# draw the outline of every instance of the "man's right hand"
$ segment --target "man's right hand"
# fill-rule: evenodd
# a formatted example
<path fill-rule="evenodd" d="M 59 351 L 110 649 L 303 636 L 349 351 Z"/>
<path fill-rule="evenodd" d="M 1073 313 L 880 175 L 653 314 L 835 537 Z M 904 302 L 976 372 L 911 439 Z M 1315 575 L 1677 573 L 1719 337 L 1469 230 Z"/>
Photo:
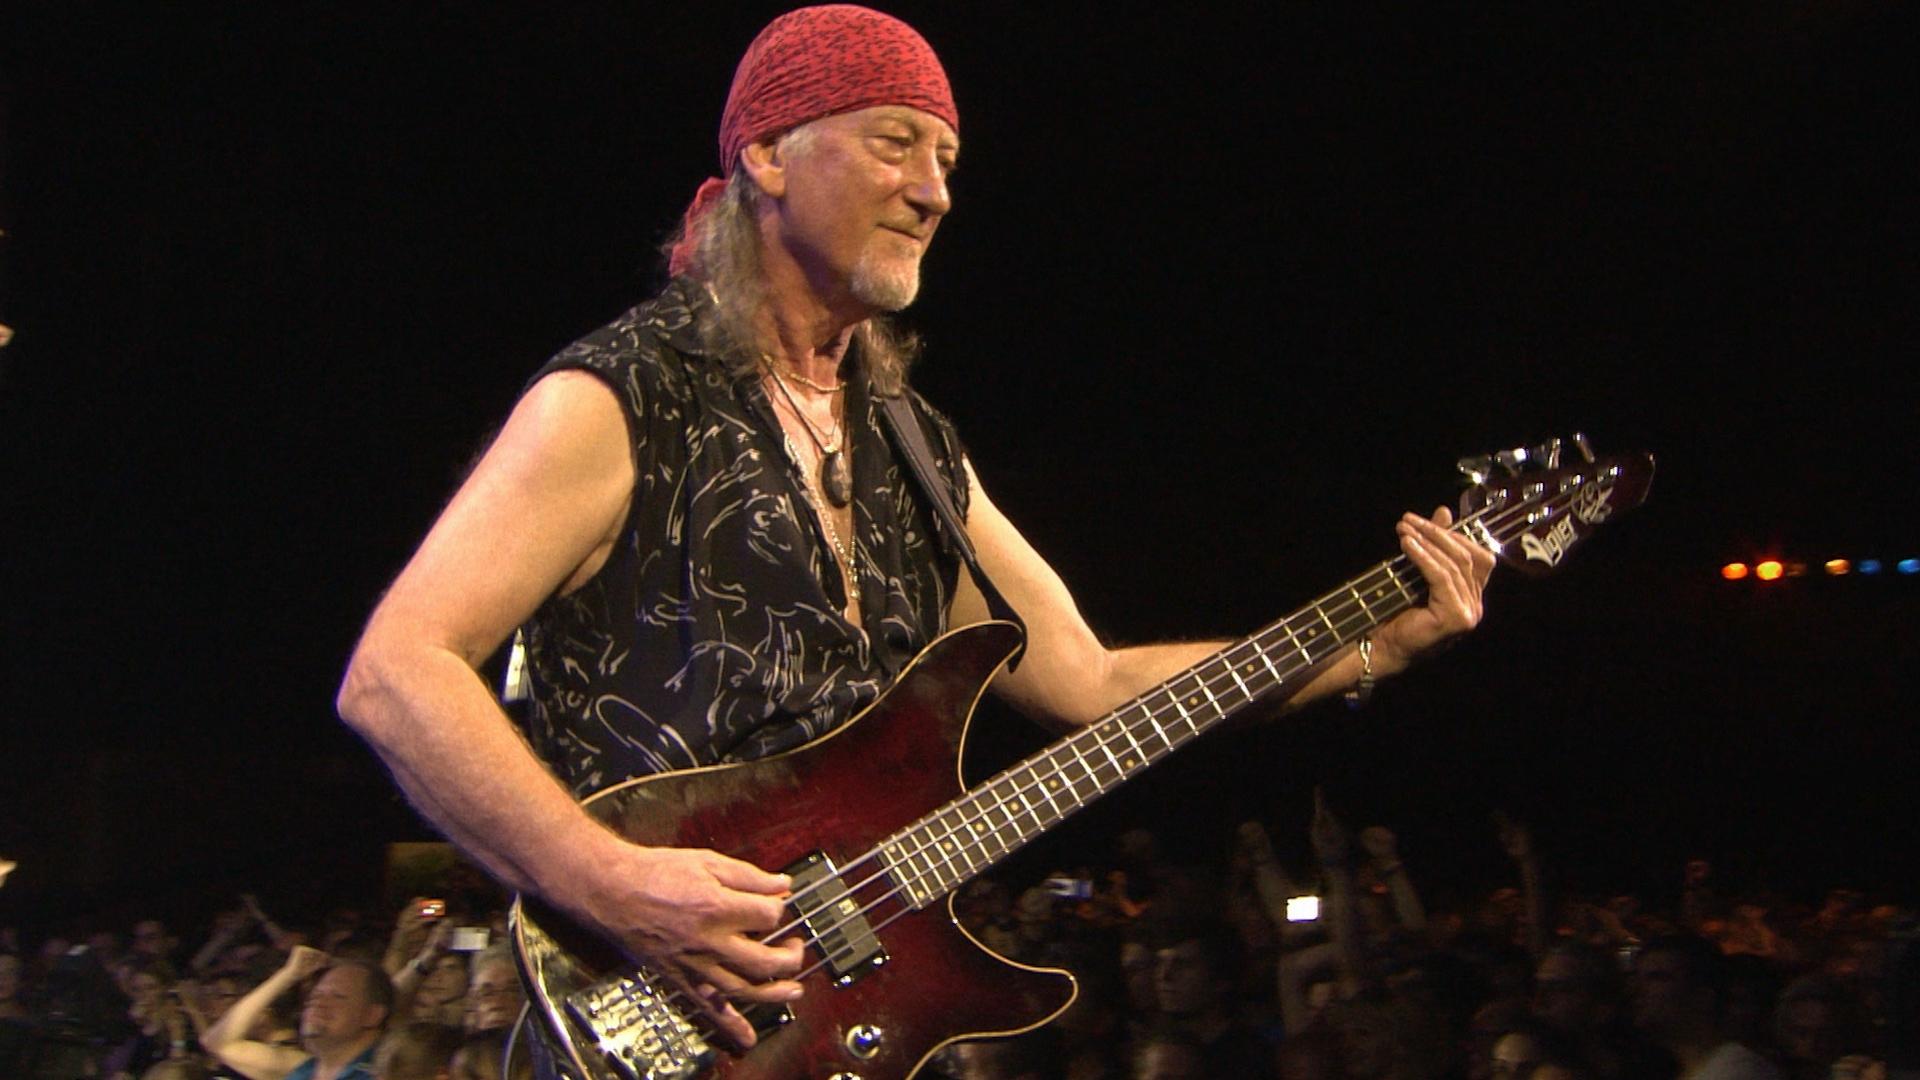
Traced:
<path fill-rule="evenodd" d="M 789 1002 L 799 997 L 803 987 L 792 978 L 802 967 L 805 947 L 797 934 L 770 946 L 760 941 L 789 921 L 785 903 L 792 886 L 787 876 L 766 872 L 748 863 L 710 850 L 644 847 L 622 844 L 621 856 L 598 867 L 597 882 L 574 910 L 631 954 L 676 977 L 708 1003 L 719 1029 L 743 1048 L 754 1044 L 753 1029 L 733 1006 L 734 1002 Z"/>
<path fill-rule="evenodd" d="M 303 945 L 295 945 L 280 972 L 294 982 L 301 982 L 325 969 L 332 961 L 331 957 L 322 950 Z"/>

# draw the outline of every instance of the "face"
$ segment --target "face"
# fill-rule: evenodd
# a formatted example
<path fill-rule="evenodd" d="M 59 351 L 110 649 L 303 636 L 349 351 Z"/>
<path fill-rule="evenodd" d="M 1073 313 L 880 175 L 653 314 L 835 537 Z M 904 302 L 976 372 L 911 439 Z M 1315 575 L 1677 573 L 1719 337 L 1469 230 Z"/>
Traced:
<path fill-rule="evenodd" d="M 421 984 L 420 993 L 434 1001 L 451 1001 L 464 995 L 468 988 L 468 976 L 466 959 L 460 953 L 446 953 L 437 959 Z"/>
<path fill-rule="evenodd" d="M 1517 1032 L 1501 1036 L 1494 1044 L 1491 1057 L 1491 1077 L 1495 1080 L 1525 1080 L 1532 1075 L 1538 1056 L 1537 1048 L 1529 1036 Z"/>
<path fill-rule="evenodd" d="M 1216 988 L 1201 945 L 1193 940 L 1158 950 L 1155 956 L 1155 992 L 1161 1011 L 1177 1016 L 1185 1016 L 1205 1011 L 1214 1001 Z"/>
<path fill-rule="evenodd" d="M 815 292 L 831 300 L 847 296 L 870 311 L 897 311 L 909 305 L 918 293 L 920 263 L 940 222 L 952 206 L 947 182 L 960 150 L 957 136 L 944 121 L 920 110 L 899 106 L 882 106 L 824 118 L 810 124 L 774 151 L 779 169 L 762 182 L 776 203 L 778 245 L 802 272 Z"/>
<path fill-rule="evenodd" d="M 1205 1074 L 1203 1064 L 1198 1054 L 1190 1047 L 1157 1041 L 1146 1046 L 1137 1057 L 1133 1074 L 1134 1080 L 1200 1080 Z"/>
<path fill-rule="evenodd" d="M 491 962 L 482 965 L 475 973 L 468 995 L 469 1001 L 468 1026 L 470 1030 L 479 1031 L 505 1028 L 516 1020 L 523 1004 L 523 995 L 517 975 L 511 963 Z"/>
<path fill-rule="evenodd" d="M 348 1042 L 378 1030 L 384 1017 L 384 1010 L 369 999 L 364 973 L 353 968 L 337 966 L 326 970 L 309 994 L 301 1015 L 300 1030 L 302 1040 L 310 1049 L 320 1045 Z"/>
<path fill-rule="evenodd" d="M 152 956 L 158 956 L 167 953 L 170 944 L 163 924 L 155 920 L 146 920 L 135 925 L 133 932 L 133 947 L 135 951 Z"/>
<path fill-rule="evenodd" d="M 1536 973 L 1532 1010 L 1535 1015 L 1565 1031 L 1583 1031 L 1592 1026 L 1596 1004 L 1590 985 L 1578 962 L 1571 957 L 1555 953 L 1543 959 Z"/>

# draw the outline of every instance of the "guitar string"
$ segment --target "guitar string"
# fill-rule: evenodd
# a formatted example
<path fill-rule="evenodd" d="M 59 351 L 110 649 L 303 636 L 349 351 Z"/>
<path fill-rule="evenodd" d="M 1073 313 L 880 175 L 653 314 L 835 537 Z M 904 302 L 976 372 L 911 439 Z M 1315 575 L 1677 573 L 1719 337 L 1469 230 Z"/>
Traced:
<path fill-rule="evenodd" d="M 1131 768 L 1121 766 L 1114 759 L 1115 781 L 1126 779 L 1130 772 L 1139 772 L 1203 732 L 1176 703 L 1175 708 L 1193 729 L 1176 744 L 1159 726 L 1146 702 L 1157 693 L 1166 692 L 1172 702 L 1172 688 L 1183 679 L 1191 681 L 1196 689 L 1207 695 L 1209 703 L 1219 715 L 1205 721 L 1210 725 L 1284 684 L 1286 680 L 1325 658 L 1348 642 L 1347 634 L 1359 632 L 1384 620 L 1375 617 L 1365 601 L 1352 593 L 1356 587 L 1383 573 L 1391 579 L 1403 597 L 1408 592 L 1398 579 L 1397 568 L 1411 569 L 1411 562 L 1403 555 L 1389 560 L 1348 583 L 1329 592 L 1300 610 L 1226 649 L 1186 672 L 1153 688 L 1108 715 L 1116 724 L 1095 723 L 1080 734 L 1098 733 L 1096 737 L 1084 740 L 1093 743 L 1112 760 L 1111 747 L 1120 740 L 1108 737 L 1115 733 L 1123 735 L 1145 759 Z M 1305 613 L 1306 608 L 1312 608 L 1334 631 L 1334 636 L 1344 640 L 1318 658 L 1302 649 L 1310 662 L 1290 670 L 1256 692 L 1249 693 L 1234 675 L 1248 648 L 1264 663 L 1267 650 L 1279 644 L 1275 634 L 1282 632 L 1297 645 L 1297 637 L 1290 624 Z M 951 882 L 943 882 L 930 863 L 926 872 L 908 865 L 913 876 L 897 883 L 895 888 L 851 912 L 843 912 L 841 920 L 817 932 L 802 943 L 817 946 L 828 936 L 887 901 L 930 879 L 941 885 L 936 895 L 942 895 L 961 881 L 975 875 L 982 869 L 969 859 L 967 869 L 953 876 Z M 1005 809 L 1013 803 L 1002 795 L 997 803 L 986 802 L 984 796 L 1017 770 L 1017 765 L 984 784 L 972 794 L 931 817 L 937 822 L 954 810 L 970 805 L 979 812 L 956 823 L 946 823 L 947 831 L 939 836 L 949 841 L 965 828 L 984 820 L 993 828 L 990 819 L 993 810 L 1000 810 L 1008 826 L 1015 825 L 1014 816 Z M 1515 517 L 1543 504 L 1551 510 L 1563 498 L 1569 501 L 1588 485 L 1582 484 L 1575 488 L 1525 499 L 1497 510 L 1485 506 L 1450 527 L 1448 531 L 1462 531 L 1470 524 L 1490 518 L 1498 524 L 1488 529 L 1503 528 Z M 973 849 L 982 852 L 986 867 L 990 867 L 1036 835 L 1020 835 L 1010 845 L 996 832 L 989 832 L 988 839 L 998 840 L 1001 850 L 997 854 L 990 851 L 983 840 L 961 840 L 962 851 Z M 1150 755 L 1140 745 L 1133 732 L 1142 720 L 1153 725 L 1164 745 Z M 1095 798 L 1109 790 L 1096 774 L 1105 766 L 1086 767 L 1084 753 L 1076 756 L 1083 769 L 1083 775 L 1095 785 Z M 879 857 L 887 845 L 916 831 L 909 828 L 847 865 L 849 869 Z M 1212 691 L 1218 687 L 1224 694 L 1229 692 L 1229 681 L 1246 700 L 1224 708 Z M 842 957 L 837 953 L 828 953 L 825 959 L 802 971 L 795 979 L 804 978 Z M 887 875 L 883 868 L 845 891 L 850 896 Z M 903 905 L 904 909 L 869 929 L 875 932 L 915 909 L 910 902 Z M 762 941 L 769 942 L 804 925 L 805 919 L 798 919 Z M 1050 827 L 1084 806 L 1088 800 L 1082 799 L 1073 809 L 1043 825 Z M 1325 609 L 1332 602 L 1341 618 L 1337 627 Z M 938 846 L 937 840 L 915 851 L 917 855 Z M 1133 720 L 1124 717 L 1137 707 L 1143 715 Z M 950 854 L 944 858 L 950 872 L 957 866 Z M 1220 663 L 1228 654 L 1240 654 L 1232 663 Z M 1056 765 L 1051 775 L 1061 775 L 1065 771 Z M 1059 747 L 1045 753 L 1050 760 Z M 1035 787 L 1042 783 L 1037 776 L 1032 776 Z M 1023 763 L 1032 775 L 1033 771 L 1031 762 Z M 1016 794 L 1031 790 L 1017 787 Z M 1503 546 L 1507 538 L 1495 537 Z M 1077 741 L 1071 737 L 1061 745 Z"/>
<path fill-rule="evenodd" d="M 1367 571 L 1364 575 L 1330 591 L 1294 613 L 1265 627 L 1189 670 L 1145 692 L 1111 712 L 1107 718 L 1120 722 L 1110 726 L 1125 732 L 1128 724 L 1139 722 L 1124 720 L 1125 714 L 1139 708 L 1142 718 L 1153 723 L 1153 711 L 1145 703 L 1156 694 L 1166 692 L 1172 701 L 1171 687 L 1182 679 L 1192 679 L 1201 690 L 1207 691 L 1217 684 L 1225 691 L 1226 684 L 1210 673 L 1203 682 L 1200 672 L 1202 668 L 1225 667 L 1230 677 L 1233 669 L 1239 666 L 1239 659 L 1229 666 L 1215 663 L 1229 653 L 1238 653 L 1249 648 L 1263 661 L 1267 659 L 1261 642 L 1282 631 L 1297 644 L 1297 640 L 1290 625 L 1295 618 L 1302 616 L 1307 608 L 1315 609 L 1332 626 L 1331 620 L 1324 611 L 1325 604 L 1338 598 L 1338 611 L 1348 612 L 1334 632 L 1337 638 L 1349 633 L 1358 633 L 1382 621 L 1374 618 L 1366 604 L 1356 597 L 1350 602 L 1343 592 L 1375 575 L 1385 572 L 1404 596 L 1408 590 L 1399 581 L 1398 568 L 1411 569 L 1410 560 L 1403 554 L 1390 559 Z M 1547 507 L 1550 513 L 1562 501 L 1571 502 L 1596 479 L 1571 488 L 1523 499 L 1514 504 L 1497 508 L 1483 506 L 1448 528 L 1450 532 L 1463 532 L 1470 524 L 1492 520 L 1495 524 L 1487 528 L 1489 533 L 1503 529 L 1516 517 L 1528 513 L 1538 505 Z M 897 898 L 912 885 L 918 885 L 932 875 L 907 867 L 915 876 L 895 884 L 894 888 L 882 894 L 851 912 L 843 912 L 840 920 L 819 931 L 808 930 L 814 935 L 801 941 L 806 946 L 820 946 L 825 937 L 842 929 L 888 900 Z M 1065 770 L 1051 759 L 1063 748 L 1075 742 L 1085 741 L 1097 743 L 1104 754 L 1112 740 L 1106 737 L 1106 730 L 1109 726 L 1103 719 L 1044 753 L 1054 767 L 1051 775 L 1059 775 Z M 1309 663 L 1289 670 L 1257 693 L 1246 695 L 1247 701 L 1226 710 L 1220 709 L 1217 699 L 1210 697 L 1210 702 L 1221 714 L 1206 722 L 1209 726 L 1223 718 L 1228 712 L 1242 708 L 1259 696 L 1285 685 L 1285 681 L 1319 661 L 1307 653 Z M 939 813 L 944 814 L 970 803 L 980 804 L 980 813 L 958 824 L 965 825 L 984 819 L 992 809 L 981 802 L 979 795 L 999 782 L 1000 777 L 995 777 L 970 796 L 952 804 Z M 910 827 L 836 870 L 841 872 L 878 859 L 887 845 L 917 830 Z M 1082 765 L 1083 775 L 1094 782 L 1096 799 L 1108 790 L 1095 775 L 1101 766 L 1086 767 L 1084 753 L 1076 753 L 1073 758 Z M 804 969 L 793 977 L 797 981 L 811 976 L 825 966 L 845 957 L 839 952 L 828 952 L 823 959 Z M 806 925 L 806 917 L 799 917 L 761 940 L 761 944 L 769 944 Z M 877 935 L 880 930 L 915 910 L 911 903 L 903 903 L 901 910 L 868 928 L 869 934 Z M 852 896 L 873 883 L 888 876 L 884 866 L 853 886 L 846 887 L 846 895 Z M 837 873 L 789 895 L 789 902 L 808 896 L 840 877 Z M 1179 747 L 1161 735 L 1166 744 L 1156 755 L 1133 769 L 1137 773 Z M 970 864 L 968 870 L 943 886 L 936 895 L 942 895 L 966 877 L 977 874 L 981 868 Z M 988 868 L 1015 849 L 1003 843 L 1000 855 L 984 854 Z M 676 987 L 663 996 L 671 1000 L 686 1001 L 686 991 Z M 1067 813 L 1046 825 L 1050 827 L 1085 806 L 1088 800 L 1081 800 Z M 1128 772 L 1116 763 L 1115 781 L 1127 779 Z M 1182 737 L 1181 745 L 1202 733 L 1202 729 L 1195 727 L 1188 735 Z M 1357 606 L 1360 618 L 1352 620 L 1348 609 Z M 945 836 L 950 838 L 956 834 L 955 826 L 949 825 Z M 1512 537 L 1496 537 L 1496 541 L 1504 546 Z M 1021 836 L 1015 846 L 1025 843 L 1031 836 Z M 950 870 L 954 865 L 950 855 L 946 860 Z M 1013 769 L 1002 772 L 1001 777 L 1011 775 Z M 1416 579 L 1415 586 L 1424 589 L 1424 584 Z M 1183 712 L 1182 716 L 1192 725 L 1192 719 Z M 1277 646 L 1280 642 L 1273 640 L 1268 647 Z M 920 848 L 923 853 L 934 845 Z M 940 815 L 928 815 L 937 821 Z M 1082 738 L 1090 734 L 1096 735 L 1090 739 Z M 1008 824 L 1012 823 L 1012 815 L 1008 815 Z M 1000 804 L 1003 811 L 1006 804 L 1003 800 Z M 1409 597 L 1409 608 L 1414 601 Z"/>

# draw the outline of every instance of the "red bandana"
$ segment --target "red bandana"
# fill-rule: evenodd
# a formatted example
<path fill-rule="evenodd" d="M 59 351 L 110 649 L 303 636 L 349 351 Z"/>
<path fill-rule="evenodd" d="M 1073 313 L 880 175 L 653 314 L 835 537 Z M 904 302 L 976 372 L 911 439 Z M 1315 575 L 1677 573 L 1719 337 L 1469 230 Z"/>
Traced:
<path fill-rule="evenodd" d="M 732 175 L 742 147 L 823 117 L 881 105 L 904 105 L 932 114 L 958 131 L 958 117 L 944 69 L 926 41 L 908 25 L 890 16 L 855 5 L 837 4 L 795 10 L 774 20 L 752 41 L 735 74 L 723 115 L 719 140 L 722 177 Z M 691 263 L 693 226 L 725 189 L 725 180 L 712 177 L 702 184 L 687 212 L 683 237 L 670 254 L 670 272 L 678 275 Z"/>

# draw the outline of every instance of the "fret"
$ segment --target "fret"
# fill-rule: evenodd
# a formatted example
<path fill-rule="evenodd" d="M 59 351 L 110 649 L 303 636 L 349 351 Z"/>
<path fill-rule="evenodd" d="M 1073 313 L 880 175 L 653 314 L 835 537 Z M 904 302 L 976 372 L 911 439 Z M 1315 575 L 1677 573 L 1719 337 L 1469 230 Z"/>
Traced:
<path fill-rule="evenodd" d="M 1225 709 L 1219 704 L 1211 690 L 1205 683 L 1201 683 L 1200 688 L 1207 700 L 1215 715 L 1216 719 L 1225 715 Z"/>
<path fill-rule="evenodd" d="M 1314 612 L 1326 626 L 1329 631 L 1337 641 L 1339 637 L 1339 633 L 1333 622 L 1329 618 L 1323 608 L 1317 602 L 1313 606 Z"/>
<path fill-rule="evenodd" d="M 1229 665 L 1226 669 L 1228 674 L 1233 680 L 1246 702 L 1251 702 L 1254 696 L 1233 666 Z M 1248 668 L 1251 672 L 1251 664 Z"/>
<path fill-rule="evenodd" d="M 1124 775 L 1129 774 L 1147 763 L 1150 759 L 1133 734 L 1130 723 L 1120 722 L 1118 727 L 1134 750 L 1134 759 L 1127 764 Z"/>
<path fill-rule="evenodd" d="M 1030 763 L 1027 767 L 1028 774 L 1045 799 L 1047 804 L 1053 813 L 1053 818 L 1045 824 L 1050 826 L 1064 819 L 1066 815 L 1059 807 L 1049 786 L 1049 780 L 1057 784 L 1057 778 L 1050 777 L 1046 779 L 1041 778 Z"/>
<path fill-rule="evenodd" d="M 1150 725 L 1163 744 L 1163 749 L 1158 753 L 1163 754 L 1172 752 L 1176 747 L 1173 740 L 1159 720 L 1159 718 L 1152 709 L 1148 708 L 1142 703 L 1139 707 L 1142 719 Z"/>
<path fill-rule="evenodd" d="M 1389 562 L 1382 564 L 1382 568 L 1391 582 L 1398 591 L 1408 607 L 1417 606 L 1418 601 L 1407 588 Z"/>
<path fill-rule="evenodd" d="M 1250 644 L 1259 660 L 1265 667 L 1276 686 L 1284 684 L 1285 679 L 1282 675 L 1273 665 L 1264 648 L 1257 641 Z"/>
<path fill-rule="evenodd" d="M 1378 622 L 1366 601 L 1354 584 L 1350 583 L 1348 587 L 1348 591 L 1360 608 L 1369 626 Z"/>
<path fill-rule="evenodd" d="M 1290 619 L 1280 623 L 1279 627 L 1287 636 L 1289 641 L 1300 654 L 1307 665 L 1311 666 L 1316 660 L 1300 641 L 1291 626 Z"/>
<path fill-rule="evenodd" d="M 1195 735 L 1199 734 L 1199 728 L 1194 722 L 1180 701 L 1168 689 L 1167 693 L 1170 703 L 1174 710 L 1187 725 L 1191 734 Z"/>

